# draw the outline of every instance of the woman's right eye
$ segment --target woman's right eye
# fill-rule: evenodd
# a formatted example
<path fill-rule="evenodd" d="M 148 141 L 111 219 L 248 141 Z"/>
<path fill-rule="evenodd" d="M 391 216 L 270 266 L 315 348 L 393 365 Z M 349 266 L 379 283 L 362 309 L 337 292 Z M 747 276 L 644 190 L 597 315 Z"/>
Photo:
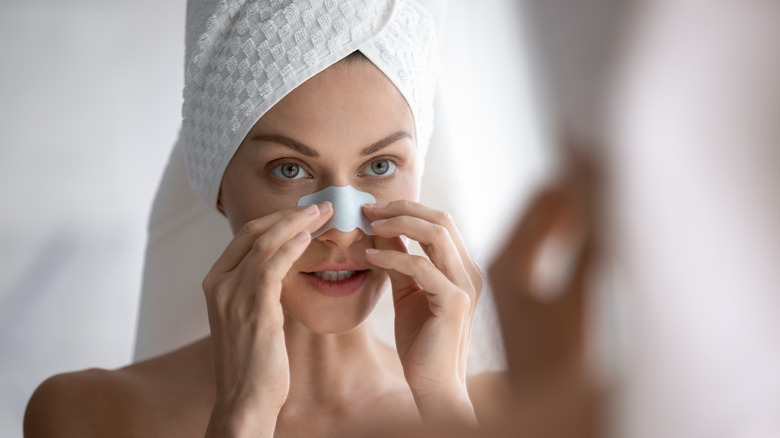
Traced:
<path fill-rule="evenodd" d="M 273 175 L 281 179 L 291 180 L 298 179 L 306 178 L 310 176 L 308 172 L 302 168 L 299 164 L 295 163 L 284 163 L 277 166 L 272 169 L 271 172 Z"/>

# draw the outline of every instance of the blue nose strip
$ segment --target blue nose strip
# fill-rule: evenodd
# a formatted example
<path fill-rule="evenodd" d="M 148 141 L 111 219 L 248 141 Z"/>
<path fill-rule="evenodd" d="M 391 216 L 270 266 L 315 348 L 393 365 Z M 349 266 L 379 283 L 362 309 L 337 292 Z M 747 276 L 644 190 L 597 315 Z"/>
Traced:
<path fill-rule="evenodd" d="M 361 192 L 350 186 L 338 187 L 334 186 L 330 186 L 318 192 L 302 197 L 298 202 L 297 206 L 303 206 L 315 204 L 326 201 L 330 201 L 334 209 L 334 213 L 330 220 L 319 229 L 312 233 L 312 237 L 316 237 L 331 229 L 335 228 L 343 232 L 349 232 L 355 229 L 360 229 L 366 234 L 371 235 L 375 235 L 371 228 L 370 222 L 362 212 L 362 206 L 367 203 L 376 203 L 375 198 L 370 194 L 365 192 Z"/>

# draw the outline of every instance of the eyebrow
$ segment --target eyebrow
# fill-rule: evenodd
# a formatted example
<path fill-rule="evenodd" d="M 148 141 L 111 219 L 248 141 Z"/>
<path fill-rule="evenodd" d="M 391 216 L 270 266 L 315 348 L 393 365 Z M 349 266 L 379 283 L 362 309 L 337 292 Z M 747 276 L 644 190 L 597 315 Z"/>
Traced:
<path fill-rule="evenodd" d="M 276 143 L 294 150 L 308 157 L 318 157 L 319 153 L 312 148 L 300 142 L 285 136 L 272 134 L 259 134 L 252 137 L 250 141 L 266 141 Z"/>
<path fill-rule="evenodd" d="M 412 136 L 406 131 L 401 130 L 393 133 L 362 150 L 361 155 L 365 156 L 373 154 L 382 149 L 401 139 L 406 138 L 412 138 Z"/>
<path fill-rule="evenodd" d="M 313 148 L 291 138 L 282 135 L 272 134 L 259 134 L 252 137 L 249 141 L 266 141 L 276 143 L 294 150 L 308 157 L 318 157 L 319 153 Z M 393 133 L 365 148 L 361 152 L 362 156 L 370 155 L 382 149 L 403 138 L 412 138 L 411 134 L 406 131 L 401 130 Z"/>

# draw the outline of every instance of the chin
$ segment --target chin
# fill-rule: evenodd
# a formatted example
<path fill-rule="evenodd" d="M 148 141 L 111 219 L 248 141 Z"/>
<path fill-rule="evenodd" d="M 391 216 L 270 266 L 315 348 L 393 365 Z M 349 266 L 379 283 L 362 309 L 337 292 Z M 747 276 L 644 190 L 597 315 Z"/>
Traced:
<path fill-rule="evenodd" d="M 366 277 L 358 289 L 346 296 L 334 296 L 321 293 L 316 286 L 312 286 L 310 279 L 303 278 L 301 274 L 296 274 L 291 278 L 285 279 L 281 299 L 282 307 L 287 315 L 313 332 L 321 334 L 337 334 L 346 333 L 362 325 L 373 311 L 382 295 L 390 288 L 389 279 L 384 271 L 371 271 Z"/>

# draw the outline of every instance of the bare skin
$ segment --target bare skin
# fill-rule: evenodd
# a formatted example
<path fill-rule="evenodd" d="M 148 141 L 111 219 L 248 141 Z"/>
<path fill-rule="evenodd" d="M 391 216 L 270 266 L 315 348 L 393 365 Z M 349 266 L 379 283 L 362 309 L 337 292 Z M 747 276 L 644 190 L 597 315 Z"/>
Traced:
<path fill-rule="evenodd" d="M 204 435 L 216 394 L 210 339 L 204 339 L 174 352 L 117 370 L 93 369 L 53 376 L 40 386 L 30 402 L 25 420 L 25 437 L 47 436 L 188 437 Z M 397 420 L 415 422 L 419 417 L 407 385 L 400 374 L 383 375 L 387 388 L 354 395 L 353 400 L 344 395 L 337 401 L 329 400 L 328 405 L 302 411 L 291 407 L 277 426 L 277 436 L 340 436 L 341 428 L 375 429 L 377 424 L 387 423 L 397 427 Z M 503 374 L 491 373 L 470 377 L 469 391 L 479 422 L 489 424 L 495 421 L 501 402 L 499 396 L 508 392 Z M 382 353 L 389 363 L 399 367 L 396 351 L 382 344 Z M 319 402 L 312 399 L 310 405 Z"/>
<path fill-rule="evenodd" d="M 25 437 L 73 436 L 221 436 L 340 436 L 342 428 L 370 424 L 414 422 L 476 425 L 475 413 L 491 412 L 495 398 L 487 395 L 502 387 L 502 375 L 485 376 L 466 382 L 465 361 L 475 307 L 482 288 L 482 276 L 448 215 L 412 201 L 418 197 L 420 171 L 412 115 L 404 99 L 390 81 L 369 62 L 340 62 L 322 72 L 286 96 L 257 122 L 235 154 L 223 177 L 219 206 L 236 235 L 203 281 L 212 336 L 171 353 L 114 371 L 90 370 L 56 376 L 43 383 L 31 398 L 25 417 Z M 331 230 L 313 239 L 310 235 L 332 216 L 330 204 L 296 208 L 298 198 L 333 185 L 348 185 L 373 194 L 379 203 L 363 208 L 377 236 Z M 396 312 L 394 350 L 375 339 L 365 321 L 382 293 L 392 291 Z M 361 279 L 358 292 L 336 298 L 319 292 L 316 275 L 322 271 L 348 271 Z M 428 258 L 407 254 L 401 235 L 419 241 Z"/>

